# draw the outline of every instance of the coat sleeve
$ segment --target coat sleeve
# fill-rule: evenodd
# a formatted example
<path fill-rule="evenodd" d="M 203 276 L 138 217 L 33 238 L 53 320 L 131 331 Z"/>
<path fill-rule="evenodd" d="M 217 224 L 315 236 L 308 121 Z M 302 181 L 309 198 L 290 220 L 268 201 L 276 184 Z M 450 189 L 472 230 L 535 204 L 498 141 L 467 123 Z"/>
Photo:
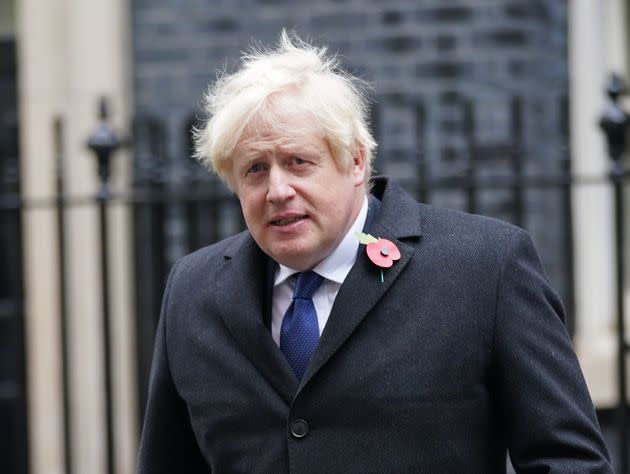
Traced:
<path fill-rule="evenodd" d="M 512 235 L 505 250 L 498 282 L 493 347 L 493 359 L 504 430 L 511 460 L 518 473 L 613 473 L 609 456 L 579 364 L 564 324 L 564 310 L 558 297 L 550 286 L 530 238 L 525 231 L 518 229 Z"/>
<path fill-rule="evenodd" d="M 210 472 L 208 465 L 202 455 L 191 427 L 189 415 L 185 402 L 179 395 L 173 381 L 168 359 L 166 327 L 168 317 L 169 299 L 172 285 L 177 269 L 177 264 L 171 272 L 167 283 L 162 305 L 161 313 L 156 334 L 149 386 L 149 392 L 138 457 L 137 474 L 154 474 L 184 472 L 193 474 Z"/>

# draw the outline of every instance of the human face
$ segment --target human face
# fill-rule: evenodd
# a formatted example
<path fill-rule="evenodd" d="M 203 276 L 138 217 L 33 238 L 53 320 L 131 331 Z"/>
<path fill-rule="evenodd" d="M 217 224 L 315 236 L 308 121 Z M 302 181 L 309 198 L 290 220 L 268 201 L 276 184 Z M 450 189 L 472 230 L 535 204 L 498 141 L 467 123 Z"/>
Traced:
<path fill-rule="evenodd" d="M 232 185 L 239 199 L 248 229 L 262 250 L 277 262 L 299 271 L 311 269 L 332 252 L 344 237 L 358 215 L 366 191 L 364 183 L 365 168 L 362 154 L 358 152 L 350 169 L 341 169 L 331 154 L 329 145 L 317 128 L 312 118 L 305 114 L 293 112 L 285 123 L 281 123 L 281 130 L 270 127 L 257 127 L 256 131 L 246 134 L 236 147 L 232 159 Z"/>

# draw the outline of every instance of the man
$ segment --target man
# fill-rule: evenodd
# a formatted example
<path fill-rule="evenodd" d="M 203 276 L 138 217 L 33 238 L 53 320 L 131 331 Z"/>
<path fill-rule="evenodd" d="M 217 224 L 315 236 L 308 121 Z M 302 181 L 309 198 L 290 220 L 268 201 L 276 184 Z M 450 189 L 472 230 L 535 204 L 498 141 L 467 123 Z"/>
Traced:
<path fill-rule="evenodd" d="M 548 283 L 527 233 L 507 223 L 418 204 L 396 184 L 382 178 L 369 182 L 374 144 L 366 123 L 366 105 L 359 80 L 343 73 L 325 52 L 283 34 L 277 50 L 245 56 L 240 71 L 221 77 L 207 95 L 209 122 L 197 135 L 198 156 L 215 170 L 239 197 L 248 231 L 191 254 L 175 264 L 168 281 L 157 332 L 148 403 L 139 457 L 139 472 L 144 473 L 311 473 L 420 473 L 504 473 L 507 450 L 518 472 L 604 473 L 612 471 L 588 393 L 564 325 L 562 305 Z"/>

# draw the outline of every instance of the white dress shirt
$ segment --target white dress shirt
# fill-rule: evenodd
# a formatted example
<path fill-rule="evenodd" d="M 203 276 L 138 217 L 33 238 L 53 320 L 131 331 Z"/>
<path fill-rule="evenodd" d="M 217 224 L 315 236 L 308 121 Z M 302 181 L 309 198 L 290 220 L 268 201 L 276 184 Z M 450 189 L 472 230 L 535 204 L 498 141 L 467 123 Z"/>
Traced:
<path fill-rule="evenodd" d="M 325 326 L 331 311 L 334 301 L 341 286 L 356 260 L 359 243 L 357 234 L 362 232 L 367 217 L 368 205 L 368 200 L 366 195 L 360 211 L 355 221 L 345 236 L 333 252 L 311 270 L 322 276 L 324 280 L 313 296 L 313 301 L 317 314 L 320 337 Z M 282 320 L 293 298 L 293 290 L 296 279 L 290 277 L 299 271 L 279 264 L 275 276 L 273 292 L 271 330 L 274 341 L 279 345 Z"/>

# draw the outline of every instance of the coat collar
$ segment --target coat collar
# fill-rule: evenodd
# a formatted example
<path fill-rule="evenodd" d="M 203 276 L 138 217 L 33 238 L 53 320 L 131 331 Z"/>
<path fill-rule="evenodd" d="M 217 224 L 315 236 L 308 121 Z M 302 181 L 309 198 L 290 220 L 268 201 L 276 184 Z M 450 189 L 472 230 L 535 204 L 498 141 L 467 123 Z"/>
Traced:
<path fill-rule="evenodd" d="M 374 223 L 375 226 L 379 226 L 389 229 L 391 233 L 397 239 L 416 238 L 422 236 L 422 218 L 418 204 L 399 184 L 384 177 L 377 177 L 372 180 L 372 194 L 381 201 L 381 210 Z"/>
<path fill-rule="evenodd" d="M 225 263 L 221 271 L 223 277 L 220 282 L 218 296 L 223 320 L 244 353 L 289 405 L 299 390 L 306 385 L 331 358 L 350 336 L 363 319 L 388 290 L 402 272 L 414 253 L 414 248 L 407 240 L 420 238 L 421 232 L 421 218 L 418 204 L 399 185 L 384 178 L 375 178 L 373 182 L 372 194 L 380 201 L 380 210 L 367 231 L 375 236 L 389 239 L 397 245 L 401 252 L 401 259 L 387 270 L 384 284 L 379 281 L 378 270 L 369 260 L 364 251 L 360 251 L 356 263 L 346 278 L 336 298 L 328 321 L 310 364 L 301 382 L 297 380 L 285 358 L 273 340 L 264 322 L 263 315 L 269 309 L 273 277 L 273 261 L 262 252 L 248 232 L 242 234 L 224 251 Z"/>

